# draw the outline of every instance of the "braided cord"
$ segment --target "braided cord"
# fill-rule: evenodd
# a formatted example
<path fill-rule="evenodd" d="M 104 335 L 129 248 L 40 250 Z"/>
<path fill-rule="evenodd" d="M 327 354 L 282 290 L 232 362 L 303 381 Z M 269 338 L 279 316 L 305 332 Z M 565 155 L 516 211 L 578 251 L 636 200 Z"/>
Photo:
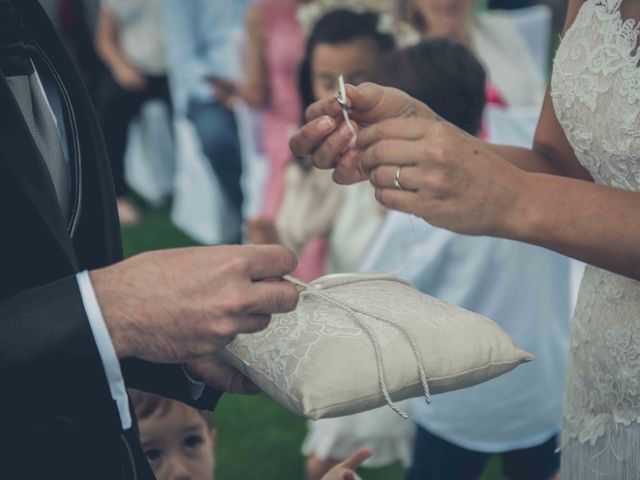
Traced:
<path fill-rule="evenodd" d="M 427 404 L 432 401 L 422 354 L 412 333 L 402 324 L 394 320 L 388 320 L 354 306 L 348 304 L 323 291 L 316 286 L 305 283 L 289 275 L 285 279 L 304 289 L 302 295 L 311 296 L 338 307 L 346 311 L 359 327 L 363 329 L 371 341 L 376 359 L 379 386 L 386 403 L 392 410 L 403 418 L 408 419 L 407 413 L 398 408 L 391 399 L 386 383 L 383 359 L 379 340 L 377 335 L 366 322 L 359 318 L 358 315 L 366 316 L 390 325 L 402 332 L 409 342 L 416 359 L 421 383 Z M 340 283 L 340 285 L 347 285 L 361 282 L 367 280 L 392 280 L 403 284 L 407 283 L 389 275 L 382 274 L 375 276 L 357 277 Z"/>

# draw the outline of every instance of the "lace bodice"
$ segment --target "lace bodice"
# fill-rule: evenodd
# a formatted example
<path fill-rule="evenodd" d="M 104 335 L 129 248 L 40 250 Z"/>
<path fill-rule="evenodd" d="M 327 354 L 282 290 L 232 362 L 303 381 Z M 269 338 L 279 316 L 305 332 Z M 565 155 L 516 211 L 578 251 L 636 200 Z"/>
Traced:
<path fill-rule="evenodd" d="M 619 9 L 622 0 L 586 0 L 572 26 L 567 32 L 556 55 L 552 85 L 552 96 L 556 114 L 581 164 L 588 169 L 597 183 L 640 192 L 640 53 L 636 51 L 640 27 L 634 20 L 623 20 Z M 594 444 L 600 437 L 617 432 L 619 428 L 640 421 L 640 282 L 588 266 L 582 285 L 575 318 L 565 408 L 565 423 L 564 442 L 576 439 Z"/>

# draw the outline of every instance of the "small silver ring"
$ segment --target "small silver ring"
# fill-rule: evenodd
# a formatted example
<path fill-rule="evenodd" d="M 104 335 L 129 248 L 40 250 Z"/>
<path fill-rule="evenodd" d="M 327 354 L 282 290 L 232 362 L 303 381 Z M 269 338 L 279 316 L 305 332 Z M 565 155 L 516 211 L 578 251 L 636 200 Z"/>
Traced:
<path fill-rule="evenodd" d="M 401 167 L 398 167 L 395 174 L 394 185 L 398 190 L 405 190 L 400 181 Z"/>

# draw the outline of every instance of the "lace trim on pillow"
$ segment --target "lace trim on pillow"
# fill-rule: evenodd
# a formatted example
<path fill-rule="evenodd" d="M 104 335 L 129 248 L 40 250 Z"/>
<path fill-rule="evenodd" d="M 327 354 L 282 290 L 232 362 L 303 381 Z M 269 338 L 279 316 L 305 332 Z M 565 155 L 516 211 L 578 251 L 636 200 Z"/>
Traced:
<path fill-rule="evenodd" d="M 431 403 L 431 396 L 424 365 L 424 361 L 418 345 L 411 331 L 397 321 L 383 318 L 352 305 L 346 303 L 323 290 L 325 286 L 321 284 L 308 284 L 290 276 L 285 276 L 286 280 L 302 288 L 301 296 L 312 296 L 319 300 L 333 305 L 344 310 L 367 335 L 372 343 L 376 359 L 378 376 L 378 384 L 388 407 L 403 418 L 408 419 L 408 414 L 396 406 L 391 398 L 386 384 L 383 359 L 378 336 L 365 321 L 357 315 L 365 316 L 390 325 L 394 327 L 405 335 L 409 342 L 416 359 L 420 380 L 424 391 L 424 395 L 427 403 Z M 408 283 L 390 275 L 379 274 L 381 275 L 370 275 L 331 282 L 326 285 L 327 288 L 343 285 L 347 285 L 366 281 L 377 280 L 396 281 L 404 284 Z"/>

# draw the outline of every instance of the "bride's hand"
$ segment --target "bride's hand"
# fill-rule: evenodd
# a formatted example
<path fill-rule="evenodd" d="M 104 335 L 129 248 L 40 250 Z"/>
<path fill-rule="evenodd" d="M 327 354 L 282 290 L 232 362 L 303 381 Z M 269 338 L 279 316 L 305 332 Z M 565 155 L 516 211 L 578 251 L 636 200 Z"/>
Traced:
<path fill-rule="evenodd" d="M 291 137 L 290 146 L 294 154 L 300 157 L 310 156 L 315 166 L 322 169 L 335 169 L 334 179 L 337 183 L 348 184 L 368 179 L 360 165 L 361 157 L 360 152 L 352 148 L 354 143 L 353 134 L 343 120 L 340 106 L 333 97 L 317 101 L 306 110 L 307 123 Z M 355 124 L 356 129 L 388 119 L 399 117 L 415 117 L 434 118 L 435 116 L 429 108 L 400 90 L 381 86 L 371 83 L 365 83 L 357 87 L 347 86 L 347 96 L 352 110 L 350 117 Z"/>
<path fill-rule="evenodd" d="M 376 198 L 385 207 L 414 214 L 434 225 L 464 234 L 477 235 L 511 236 L 514 231 L 515 220 L 527 208 L 520 199 L 527 186 L 528 174 L 512 165 L 486 148 L 482 141 L 459 130 L 452 125 L 443 121 L 421 118 L 397 118 L 378 123 L 362 130 L 358 135 L 357 148 L 361 153 L 362 164 L 376 190 Z M 396 177 L 399 168 L 400 189 L 396 184 Z"/>

